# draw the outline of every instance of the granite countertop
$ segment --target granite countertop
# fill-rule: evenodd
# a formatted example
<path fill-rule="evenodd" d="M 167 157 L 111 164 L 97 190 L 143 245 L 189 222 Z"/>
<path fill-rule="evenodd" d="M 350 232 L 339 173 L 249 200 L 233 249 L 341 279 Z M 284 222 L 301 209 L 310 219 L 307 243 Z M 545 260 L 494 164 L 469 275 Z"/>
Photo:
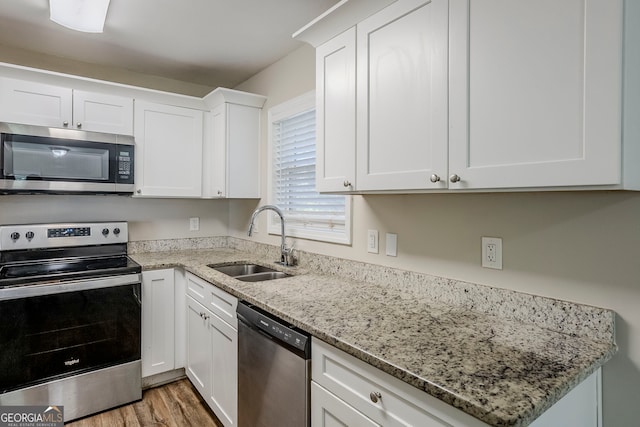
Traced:
<path fill-rule="evenodd" d="M 551 330 L 532 323 L 519 321 L 426 297 L 421 298 L 414 292 L 405 292 L 400 284 L 376 283 L 319 273 L 314 270 L 295 267 L 289 270 L 297 277 L 255 283 L 241 282 L 206 266 L 213 263 L 248 261 L 268 265 L 254 253 L 222 248 L 214 249 L 137 253 L 130 256 L 146 269 L 181 267 L 232 294 L 264 309 L 319 338 L 465 412 L 492 426 L 527 426 L 569 391 L 613 356 L 617 348 L 614 341 Z"/>

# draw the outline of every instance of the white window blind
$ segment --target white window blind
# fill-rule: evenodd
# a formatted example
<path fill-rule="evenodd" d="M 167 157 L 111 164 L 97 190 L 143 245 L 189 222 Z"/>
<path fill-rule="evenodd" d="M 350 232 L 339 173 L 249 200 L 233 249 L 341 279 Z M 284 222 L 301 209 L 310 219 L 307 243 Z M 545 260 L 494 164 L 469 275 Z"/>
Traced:
<path fill-rule="evenodd" d="M 271 123 L 272 151 L 272 202 L 281 208 L 286 218 L 287 235 L 343 243 L 350 243 L 350 232 L 346 221 L 348 209 L 345 196 L 318 194 L 315 189 L 316 140 L 315 135 L 315 108 L 308 109 L 287 114 L 276 114 Z M 270 230 L 277 230 L 277 222 L 271 225 Z"/>

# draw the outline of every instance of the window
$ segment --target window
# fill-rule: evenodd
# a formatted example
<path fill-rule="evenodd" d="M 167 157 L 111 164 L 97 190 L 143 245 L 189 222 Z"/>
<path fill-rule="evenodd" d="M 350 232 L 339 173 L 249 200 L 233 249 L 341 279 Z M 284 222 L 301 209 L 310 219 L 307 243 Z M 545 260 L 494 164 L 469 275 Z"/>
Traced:
<path fill-rule="evenodd" d="M 338 195 L 326 195 L 317 193 L 315 189 L 315 94 L 311 92 L 269 109 L 270 187 L 269 200 L 283 211 L 286 219 L 286 232 L 289 236 L 337 243 L 351 244 L 350 197 Z M 269 233 L 280 234 L 279 218 L 270 212 Z"/>

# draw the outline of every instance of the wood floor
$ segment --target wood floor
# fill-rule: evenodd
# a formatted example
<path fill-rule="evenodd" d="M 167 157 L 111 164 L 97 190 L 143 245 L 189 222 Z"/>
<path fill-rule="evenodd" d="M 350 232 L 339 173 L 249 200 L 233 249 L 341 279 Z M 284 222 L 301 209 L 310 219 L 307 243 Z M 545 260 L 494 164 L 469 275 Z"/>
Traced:
<path fill-rule="evenodd" d="M 140 401 L 65 424 L 69 427 L 151 427 L 155 426 L 180 427 L 186 426 L 201 427 L 223 427 L 219 421 L 186 378 L 172 383 L 143 391 L 143 397 Z"/>

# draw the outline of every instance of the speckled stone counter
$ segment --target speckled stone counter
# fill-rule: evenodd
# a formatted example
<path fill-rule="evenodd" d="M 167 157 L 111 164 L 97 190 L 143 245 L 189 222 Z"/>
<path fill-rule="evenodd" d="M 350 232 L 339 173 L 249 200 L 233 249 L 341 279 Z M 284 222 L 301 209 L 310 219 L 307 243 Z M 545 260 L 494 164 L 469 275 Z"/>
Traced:
<path fill-rule="evenodd" d="M 287 270 L 296 277 L 254 283 L 241 282 L 207 267 L 211 263 L 248 261 L 283 269 L 268 262 L 274 255 L 273 251 L 236 240 L 220 240 L 204 243 L 217 248 L 192 250 L 166 250 L 158 252 L 139 252 L 156 247 L 138 246 L 129 253 L 145 269 L 181 267 L 234 295 L 267 310 L 317 337 L 493 426 L 526 426 L 609 359 L 617 351 L 614 339 L 614 313 L 607 310 L 414 273 L 308 254 L 301 254 L 301 266 Z"/>

